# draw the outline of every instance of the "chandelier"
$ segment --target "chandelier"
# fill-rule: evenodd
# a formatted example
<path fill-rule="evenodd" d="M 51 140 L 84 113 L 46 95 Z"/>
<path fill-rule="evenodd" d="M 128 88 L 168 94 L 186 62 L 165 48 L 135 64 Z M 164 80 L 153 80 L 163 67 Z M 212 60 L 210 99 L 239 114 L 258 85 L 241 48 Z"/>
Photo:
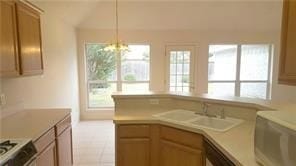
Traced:
<path fill-rule="evenodd" d="M 104 49 L 106 51 L 115 51 L 117 52 L 128 51 L 128 49 L 129 49 L 127 44 L 124 43 L 119 40 L 119 35 L 118 20 L 118 0 L 116 0 L 116 42 L 111 43 L 107 45 Z"/>

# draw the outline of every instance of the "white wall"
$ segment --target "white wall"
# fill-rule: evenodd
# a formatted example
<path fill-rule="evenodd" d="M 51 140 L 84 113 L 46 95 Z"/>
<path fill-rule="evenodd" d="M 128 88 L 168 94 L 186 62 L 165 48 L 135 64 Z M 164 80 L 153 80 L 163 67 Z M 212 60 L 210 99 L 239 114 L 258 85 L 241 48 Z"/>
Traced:
<path fill-rule="evenodd" d="M 79 117 L 78 79 L 77 58 L 76 35 L 75 28 L 71 25 L 67 24 L 50 14 L 55 10 L 48 11 L 47 6 L 40 3 L 35 3 L 45 11 L 41 18 L 42 39 L 44 62 L 44 74 L 40 76 L 9 78 L 1 79 L 2 89 L 2 93 L 5 93 L 7 97 L 7 105 L 3 108 L 8 108 L 15 105 L 23 105 L 23 107 L 27 109 L 34 108 L 71 108 L 73 112 L 73 121 L 77 121 Z"/>
<path fill-rule="evenodd" d="M 208 44 L 264 44 L 268 43 L 274 45 L 274 53 L 272 75 L 272 99 L 277 100 L 296 101 L 296 87 L 281 85 L 277 85 L 277 80 L 279 59 L 280 37 L 282 6 L 282 1 L 223 1 L 219 2 L 215 1 L 176 1 L 172 2 L 164 1 L 131 1 L 119 3 L 119 19 L 120 39 L 122 39 L 127 43 L 139 43 L 150 44 L 151 52 L 151 67 L 150 90 L 157 91 L 161 91 L 165 90 L 164 81 L 166 77 L 165 70 L 165 49 L 166 45 L 175 44 L 194 44 L 196 47 L 196 54 L 195 85 L 197 93 L 207 93 Z M 114 13 L 115 7 L 114 3 L 106 2 L 101 2 L 94 11 L 79 24 L 77 33 L 80 76 L 80 83 L 81 117 L 86 119 L 91 118 L 105 118 L 113 114 L 109 111 L 87 111 L 86 96 L 87 92 L 86 89 L 84 45 L 86 42 L 101 43 L 108 43 L 115 39 L 114 34 Z"/>
<path fill-rule="evenodd" d="M 266 43 L 274 44 L 273 80 L 272 89 L 272 99 L 295 101 L 296 87 L 291 87 L 277 84 L 278 56 L 279 58 L 279 45 L 280 31 L 248 31 L 244 30 L 238 31 L 220 31 L 216 30 L 206 31 L 179 30 L 120 30 L 121 38 L 127 43 L 141 43 L 150 44 L 151 68 L 150 89 L 154 91 L 161 91 L 165 90 L 164 78 L 166 78 L 165 69 L 165 46 L 171 44 L 182 44 L 187 43 L 196 45 L 197 66 L 195 70 L 195 85 L 197 93 L 203 93 L 207 92 L 207 75 L 208 53 L 208 44 L 214 44 L 239 43 L 243 44 Z M 95 112 L 86 111 L 86 98 L 85 73 L 84 75 L 85 66 L 84 43 L 90 42 L 93 43 L 108 43 L 112 38 L 114 31 L 110 30 L 81 29 L 77 31 L 79 62 L 81 87 L 80 85 L 81 112 L 82 118 L 86 119 L 91 118 L 105 118 L 113 112 L 107 111 Z"/>

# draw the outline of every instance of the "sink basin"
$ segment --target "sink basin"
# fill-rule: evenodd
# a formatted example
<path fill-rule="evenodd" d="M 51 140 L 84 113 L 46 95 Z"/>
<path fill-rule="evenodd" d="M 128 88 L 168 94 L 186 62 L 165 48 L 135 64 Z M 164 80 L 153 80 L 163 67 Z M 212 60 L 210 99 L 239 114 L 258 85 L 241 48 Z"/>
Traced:
<path fill-rule="evenodd" d="M 174 110 L 158 114 L 152 115 L 155 117 L 161 120 L 166 121 L 177 123 L 181 123 L 183 125 L 195 128 L 204 128 L 213 130 L 221 132 L 224 132 L 238 125 L 243 122 L 243 120 L 231 118 L 228 117 L 224 119 L 208 117 L 209 116 L 204 116 L 195 114 L 195 112 L 186 110 L 178 109 L 179 110 Z"/>
<path fill-rule="evenodd" d="M 206 117 L 203 117 L 199 118 L 190 122 L 190 124 L 194 125 L 195 126 L 201 127 L 218 131 L 224 132 L 238 125 L 243 121 L 239 119 L 229 118 L 224 119 L 214 118 Z"/>
<path fill-rule="evenodd" d="M 171 111 L 158 114 L 152 115 L 160 119 L 171 121 L 178 122 L 184 122 L 192 120 L 197 118 L 198 114 L 197 116 L 193 111 L 183 110 L 175 110 Z"/>

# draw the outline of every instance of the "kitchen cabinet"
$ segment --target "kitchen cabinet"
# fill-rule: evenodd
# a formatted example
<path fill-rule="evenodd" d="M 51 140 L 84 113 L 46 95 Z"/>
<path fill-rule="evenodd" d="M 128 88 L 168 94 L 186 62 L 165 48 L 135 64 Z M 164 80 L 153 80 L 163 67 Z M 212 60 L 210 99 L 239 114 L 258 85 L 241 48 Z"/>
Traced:
<path fill-rule="evenodd" d="M 72 166 L 73 162 L 72 145 L 72 136 L 71 117 L 69 116 L 62 121 L 56 125 L 56 138 L 57 150 L 58 166 Z"/>
<path fill-rule="evenodd" d="M 146 138 L 121 138 L 119 141 L 119 159 L 118 166 L 140 166 L 138 165 L 145 166 L 150 166 L 150 152 L 151 154 L 150 145 L 150 139 Z"/>
<path fill-rule="evenodd" d="M 202 151 L 200 150 L 174 143 L 169 141 L 161 140 L 160 149 L 160 164 L 158 165 L 165 166 L 201 166 L 203 165 L 202 158 Z"/>
<path fill-rule="evenodd" d="M 37 152 L 36 165 L 39 166 L 57 166 L 57 160 L 56 149 L 55 136 L 55 132 L 54 128 L 52 128 L 44 134 L 37 140 L 34 142 L 35 148 L 36 146 Z"/>
<path fill-rule="evenodd" d="M 154 125 L 133 124 L 129 125 L 116 125 L 116 166 L 185 166 L 203 166 L 205 162 L 204 158 L 203 147 L 203 138 L 201 135 L 161 125 Z"/>
<path fill-rule="evenodd" d="M 71 116 L 69 115 L 58 123 L 34 142 L 35 148 L 36 146 L 37 152 L 36 165 L 39 166 L 72 166 L 73 164 L 73 156 L 72 151 L 73 153 L 72 142 L 72 133 L 71 120 Z"/>
<path fill-rule="evenodd" d="M 160 135 L 160 140 L 159 153 L 160 151 L 159 164 L 161 166 L 203 166 L 204 161 L 203 152 L 203 138 L 201 135 L 172 128 L 163 126 L 161 126 Z"/>
<path fill-rule="evenodd" d="M 116 132 L 118 137 L 116 139 L 117 148 L 116 153 L 116 165 L 119 166 L 150 166 L 150 159 L 152 151 L 151 152 L 151 147 L 150 126 L 148 125 L 120 125 L 116 127 Z"/>
<path fill-rule="evenodd" d="M 21 74 L 23 75 L 27 75 L 42 74 L 43 70 L 42 50 L 41 41 L 41 35 L 40 18 L 40 14 L 39 12 L 20 2 L 18 2 L 17 5 L 17 13 L 19 41 L 19 50 L 21 66 Z"/>
<path fill-rule="evenodd" d="M 41 38 L 40 15 L 41 10 L 26 1 L 16 1 L 0 1 L 1 9 L 1 47 L 1 51 L 0 57 L 1 61 L 0 76 L 3 77 L 7 76 L 32 75 L 43 74 L 43 68 L 42 47 Z"/>
<path fill-rule="evenodd" d="M 1 28 L 0 37 L 1 35 L 0 42 L 1 47 L 0 50 L 0 76 L 17 76 L 19 73 L 19 69 L 18 50 L 17 35 L 16 14 L 16 7 L 14 2 L 10 1 L 0 1 L 1 21 L 1 25 L 0 23 Z"/>
<path fill-rule="evenodd" d="M 279 78 L 278 80 L 280 84 L 296 85 L 296 1 L 294 0 L 284 0 L 283 5 L 282 26 L 281 46 L 280 59 L 279 74 Z"/>
<path fill-rule="evenodd" d="M 56 147 L 55 142 L 52 142 L 45 150 L 40 153 L 36 159 L 36 165 L 39 166 L 54 166 L 58 165 L 55 163 L 57 163 L 56 158 Z"/>

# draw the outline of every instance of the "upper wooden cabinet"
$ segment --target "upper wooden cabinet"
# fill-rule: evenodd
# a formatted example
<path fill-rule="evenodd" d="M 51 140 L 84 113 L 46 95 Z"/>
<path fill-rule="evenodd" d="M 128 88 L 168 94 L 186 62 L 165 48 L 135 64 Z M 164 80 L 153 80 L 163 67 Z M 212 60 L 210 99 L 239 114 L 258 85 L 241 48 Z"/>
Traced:
<path fill-rule="evenodd" d="M 1 30 L 0 57 L 1 61 L 0 72 L 0 77 L 9 76 L 30 75 L 43 74 L 42 46 L 41 41 L 40 14 L 40 10 L 32 5 L 25 1 L 0 1 L 1 13 Z"/>
<path fill-rule="evenodd" d="M 17 5 L 17 19 L 18 23 L 19 45 L 19 49 L 21 68 L 21 74 L 23 75 L 27 75 L 42 74 L 43 70 L 42 50 L 41 39 L 40 16 L 39 12 L 22 3 L 18 2 Z"/>
<path fill-rule="evenodd" d="M 296 85 L 296 1 L 294 0 L 284 0 L 283 7 L 282 27 L 281 48 L 280 62 L 279 75 L 279 83 L 281 84 Z"/>
<path fill-rule="evenodd" d="M 1 45 L 0 52 L 0 76 L 16 76 L 19 74 L 19 70 L 18 49 L 17 33 L 16 16 L 16 6 L 14 2 L 8 1 L 0 1 L 1 21 L 0 47 Z"/>

